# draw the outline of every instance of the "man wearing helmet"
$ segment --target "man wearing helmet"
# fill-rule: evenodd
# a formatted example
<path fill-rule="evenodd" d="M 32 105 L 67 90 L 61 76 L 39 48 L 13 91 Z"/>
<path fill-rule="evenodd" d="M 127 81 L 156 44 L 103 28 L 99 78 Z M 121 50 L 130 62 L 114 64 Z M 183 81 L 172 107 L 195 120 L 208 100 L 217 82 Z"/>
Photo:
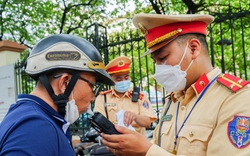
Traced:
<path fill-rule="evenodd" d="M 95 86 L 97 82 L 113 85 L 114 83 L 106 71 L 100 55 L 97 49 L 89 42 L 81 38 L 72 35 L 62 34 L 48 36 L 42 40 L 33 48 L 27 61 L 26 73 L 37 81 L 35 88 L 29 95 L 25 94 L 19 95 L 17 102 L 10 107 L 9 111 L 0 125 L 0 155 L 43 155 L 63 156 L 76 155 L 71 144 L 71 137 L 69 127 L 79 116 L 79 114 L 86 112 L 91 102 L 95 99 L 94 91 L 99 88 Z"/>

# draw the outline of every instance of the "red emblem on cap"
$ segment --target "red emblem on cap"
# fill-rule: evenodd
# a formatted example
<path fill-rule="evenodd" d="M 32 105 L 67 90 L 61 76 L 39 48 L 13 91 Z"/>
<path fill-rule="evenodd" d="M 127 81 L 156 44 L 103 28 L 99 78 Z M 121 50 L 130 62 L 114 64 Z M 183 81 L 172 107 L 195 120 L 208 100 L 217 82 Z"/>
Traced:
<path fill-rule="evenodd" d="M 124 61 L 122 60 L 118 62 L 118 67 L 121 67 L 125 65 Z"/>

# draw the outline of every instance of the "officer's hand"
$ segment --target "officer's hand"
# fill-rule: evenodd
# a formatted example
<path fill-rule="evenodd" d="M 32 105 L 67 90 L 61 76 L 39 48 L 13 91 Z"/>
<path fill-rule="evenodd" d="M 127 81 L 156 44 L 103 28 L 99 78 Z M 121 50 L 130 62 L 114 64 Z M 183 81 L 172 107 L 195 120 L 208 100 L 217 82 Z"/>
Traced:
<path fill-rule="evenodd" d="M 134 113 L 129 111 L 125 111 L 124 116 L 124 123 L 126 126 L 130 126 L 128 125 L 132 124 L 132 122 L 136 119 L 137 115 L 137 114 Z"/>
<path fill-rule="evenodd" d="M 113 135 L 105 134 L 101 133 L 102 139 L 102 143 L 106 146 L 108 150 L 118 156 L 145 156 L 149 148 L 151 147 L 152 143 L 149 142 L 146 137 L 141 134 L 137 132 L 133 131 L 121 126 L 115 125 L 116 130 L 123 134 L 114 135 L 116 134 L 111 134 Z"/>

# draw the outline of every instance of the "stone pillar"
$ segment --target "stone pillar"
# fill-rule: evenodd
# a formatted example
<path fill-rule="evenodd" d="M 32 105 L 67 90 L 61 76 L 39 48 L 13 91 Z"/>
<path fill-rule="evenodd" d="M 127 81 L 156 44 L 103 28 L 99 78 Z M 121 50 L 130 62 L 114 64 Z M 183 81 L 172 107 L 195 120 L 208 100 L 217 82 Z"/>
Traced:
<path fill-rule="evenodd" d="M 3 40 L 5 41 L 0 41 L 0 67 L 5 66 L 11 64 L 15 64 L 20 58 L 20 53 L 26 49 L 26 46 L 21 45 L 15 42 L 7 40 Z"/>
<path fill-rule="evenodd" d="M 14 103 L 16 101 L 17 95 L 18 86 L 21 86 L 20 82 L 21 82 L 21 78 L 20 77 L 20 81 L 16 81 L 15 64 L 20 58 L 20 53 L 26 49 L 26 47 L 15 42 L 4 40 L 5 41 L 0 41 L 0 90 L 0 123 L 8 111 L 10 105 Z"/>

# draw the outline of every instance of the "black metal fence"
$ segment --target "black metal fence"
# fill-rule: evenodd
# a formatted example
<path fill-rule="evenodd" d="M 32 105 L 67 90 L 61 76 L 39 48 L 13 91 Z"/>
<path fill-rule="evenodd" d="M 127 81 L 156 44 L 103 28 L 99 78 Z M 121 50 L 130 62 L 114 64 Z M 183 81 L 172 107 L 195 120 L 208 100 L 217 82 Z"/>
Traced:
<path fill-rule="evenodd" d="M 250 33 L 250 17 L 249 19 L 250 12 L 242 8 L 235 10 L 230 5 L 223 8 L 218 8 L 214 7 L 214 10 L 208 13 L 215 16 L 215 20 L 208 28 L 208 36 L 207 40 L 210 48 L 211 56 L 211 61 L 214 66 L 221 68 L 222 72 L 228 72 L 244 79 L 249 80 L 250 74 L 248 67 L 250 64 L 250 39 L 249 41 Z M 132 80 L 136 86 L 140 86 L 141 90 L 148 94 L 148 96 L 152 103 L 158 118 L 160 113 L 162 105 L 165 101 L 161 99 L 166 95 L 164 90 L 156 83 L 152 77 L 154 73 L 154 63 L 149 56 L 141 58 L 141 56 L 146 50 L 145 41 L 140 32 L 133 30 L 129 31 L 123 30 L 118 33 L 116 32 L 108 33 L 106 27 L 97 23 L 95 23 L 86 28 L 86 39 L 95 45 L 100 52 L 105 63 L 106 64 L 115 57 L 122 55 L 128 56 L 132 58 L 131 76 Z M 21 85 L 20 88 L 19 93 L 30 93 L 36 83 L 24 73 L 24 63 L 19 61 L 16 65 L 16 70 L 17 78 Z M 83 129 L 88 128 L 88 122 L 87 117 L 84 113 L 72 128 L 73 129 Z M 104 89 L 108 87 L 104 85 Z"/>
<path fill-rule="evenodd" d="M 24 59 L 21 61 L 16 62 L 15 66 L 16 76 L 16 85 L 18 90 L 17 91 L 18 94 L 23 93 L 30 93 L 33 89 L 35 87 L 36 83 L 32 78 L 25 73 L 25 65 L 26 59 Z"/>
<path fill-rule="evenodd" d="M 214 23 L 210 25 L 209 32 L 209 37 L 211 53 L 211 60 L 214 66 L 217 66 L 221 68 L 222 72 L 227 72 L 235 75 L 244 79 L 249 80 L 250 72 L 248 68 L 250 64 L 249 59 L 250 61 L 250 42 L 249 38 L 250 32 L 250 24 L 249 26 L 250 19 L 249 17 L 250 13 L 249 8 L 244 8 L 240 7 L 236 9 L 229 5 L 230 6 L 219 7 L 221 8 L 216 8 L 212 14 L 216 17 Z"/>

